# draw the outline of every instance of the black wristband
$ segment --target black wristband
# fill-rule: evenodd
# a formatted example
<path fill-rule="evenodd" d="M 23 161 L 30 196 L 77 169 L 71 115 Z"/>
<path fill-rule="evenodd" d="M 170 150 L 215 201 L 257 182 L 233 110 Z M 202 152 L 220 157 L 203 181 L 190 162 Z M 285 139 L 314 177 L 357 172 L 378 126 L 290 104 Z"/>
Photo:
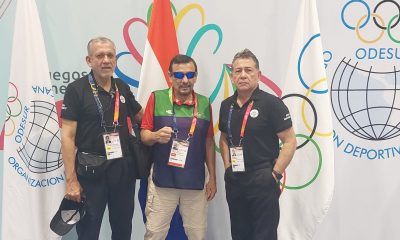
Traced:
<path fill-rule="evenodd" d="M 275 170 L 273 168 L 272 171 L 273 172 L 275 176 L 278 180 L 279 181 L 282 179 L 283 175 Z"/>

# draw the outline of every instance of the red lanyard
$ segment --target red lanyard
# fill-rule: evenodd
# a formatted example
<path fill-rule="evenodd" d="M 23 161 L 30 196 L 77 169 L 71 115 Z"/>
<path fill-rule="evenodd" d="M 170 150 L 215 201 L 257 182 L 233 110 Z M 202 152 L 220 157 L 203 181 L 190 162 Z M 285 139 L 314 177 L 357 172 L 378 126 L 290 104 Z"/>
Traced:
<path fill-rule="evenodd" d="M 115 100 L 114 111 L 114 115 L 113 122 L 114 126 L 117 126 L 119 123 L 119 118 L 120 110 L 119 112 L 120 106 L 120 97 L 119 90 L 116 84 L 115 85 L 116 91 Z"/>
<path fill-rule="evenodd" d="M 88 79 L 90 86 L 91 84 L 91 88 L 98 110 L 99 114 L 101 118 L 101 124 L 104 129 L 106 125 L 106 123 L 104 119 L 104 113 L 103 108 L 98 95 L 98 90 L 94 80 L 92 74 L 89 74 Z M 113 127 L 118 126 L 119 122 L 118 121 L 119 117 L 120 97 L 119 90 L 116 83 L 115 84 L 116 92 L 115 101 L 114 110 Z"/>
<path fill-rule="evenodd" d="M 196 127 L 198 115 L 198 106 L 197 97 L 195 93 L 193 91 L 192 96 L 192 98 L 194 102 L 194 107 L 191 125 L 190 128 L 188 135 L 188 139 L 187 140 L 191 138 L 193 135 Z M 173 120 L 173 130 L 175 134 L 176 135 L 178 131 L 177 124 L 177 122 L 174 107 L 175 98 L 173 94 L 172 93 L 172 88 L 170 88 L 169 91 L 169 97 L 172 104 Z"/>
<path fill-rule="evenodd" d="M 242 123 L 240 134 L 240 138 L 239 145 L 240 147 L 242 143 L 242 139 L 244 138 L 245 129 L 250 112 L 252 109 L 254 103 L 252 100 L 247 107 L 246 110 L 245 114 L 243 118 Z M 229 111 L 228 120 L 228 124 L 227 128 L 228 132 L 228 137 L 231 144 L 233 146 L 232 134 L 231 127 L 231 121 L 233 109 L 234 103 L 232 103 L 232 104 Z"/>
<path fill-rule="evenodd" d="M 247 107 L 246 110 L 242 123 L 240 134 L 241 139 L 245 138 L 244 137 L 245 128 L 247 123 L 248 117 L 250 113 L 251 109 L 252 111 L 253 101 L 251 101 Z"/>
<path fill-rule="evenodd" d="M 194 94 L 193 97 L 193 101 L 195 102 L 194 105 L 194 110 L 193 114 L 192 121 L 189 133 L 188 132 L 188 136 L 189 138 L 193 136 L 197 122 L 198 112 L 198 106 L 196 94 Z"/>

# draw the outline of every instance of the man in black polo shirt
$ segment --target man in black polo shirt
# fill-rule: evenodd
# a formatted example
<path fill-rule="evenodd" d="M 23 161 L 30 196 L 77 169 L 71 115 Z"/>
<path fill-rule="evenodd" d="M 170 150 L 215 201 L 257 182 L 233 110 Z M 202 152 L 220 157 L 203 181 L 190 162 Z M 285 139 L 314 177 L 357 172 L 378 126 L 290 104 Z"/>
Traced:
<path fill-rule="evenodd" d="M 119 79 L 112 77 L 116 64 L 116 52 L 115 45 L 109 38 L 99 37 L 89 41 L 87 46 L 88 54 L 86 61 L 91 69 L 89 74 L 68 85 L 64 98 L 61 115 L 62 119 L 62 151 L 65 167 L 65 171 L 67 184 L 66 189 L 66 198 L 79 202 L 84 193 L 87 205 L 85 217 L 77 223 L 76 228 L 79 240 L 98 240 L 102 220 L 106 205 L 108 204 L 110 225 L 112 230 L 112 239 L 125 240 L 131 239 L 132 221 L 134 207 L 135 175 L 132 165 L 128 145 L 128 116 L 132 116 L 139 123 L 143 114 L 142 108 L 132 94 L 128 85 Z M 77 174 L 76 152 L 94 156 L 98 159 L 106 159 L 105 172 L 92 178 L 82 174 Z"/>
<path fill-rule="evenodd" d="M 296 149 L 296 139 L 288 109 L 280 99 L 259 89 L 258 82 L 261 75 L 258 59 L 250 50 L 246 49 L 233 56 L 231 77 L 236 88 L 234 95 L 224 100 L 221 104 L 219 122 L 219 127 L 221 134 L 219 144 L 226 171 L 225 176 L 226 196 L 230 211 L 231 227 L 232 240 L 257 240 L 261 239 L 276 240 L 279 220 L 279 181 L 282 177 L 282 174 L 290 162 Z M 282 148 L 279 152 L 279 139 L 282 143 Z"/>

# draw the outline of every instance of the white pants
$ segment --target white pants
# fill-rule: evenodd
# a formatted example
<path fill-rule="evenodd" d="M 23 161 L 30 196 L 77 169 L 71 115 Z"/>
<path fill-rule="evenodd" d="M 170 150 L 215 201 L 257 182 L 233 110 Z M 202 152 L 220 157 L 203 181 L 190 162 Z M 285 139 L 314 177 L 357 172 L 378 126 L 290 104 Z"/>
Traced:
<path fill-rule="evenodd" d="M 182 217 L 185 232 L 189 240 L 204 240 L 207 223 L 207 200 L 205 190 L 189 190 L 169 188 L 162 188 L 155 186 L 152 180 L 152 170 L 148 182 L 148 190 L 145 214 L 147 219 L 146 226 L 145 240 L 165 240 L 170 227 L 170 223 L 177 206 L 179 205 L 180 213 Z"/>

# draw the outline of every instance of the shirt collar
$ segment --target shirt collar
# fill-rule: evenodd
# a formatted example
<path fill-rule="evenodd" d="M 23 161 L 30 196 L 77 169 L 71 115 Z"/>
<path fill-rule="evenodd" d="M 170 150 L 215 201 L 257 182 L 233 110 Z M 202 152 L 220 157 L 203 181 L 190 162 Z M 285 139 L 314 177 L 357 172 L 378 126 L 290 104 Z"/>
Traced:
<path fill-rule="evenodd" d="M 249 102 L 253 100 L 256 101 L 260 99 L 261 95 L 260 95 L 262 92 L 259 87 L 258 85 L 257 87 L 252 93 L 251 97 L 249 99 L 243 106 L 248 104 Z M 237 99 L 238 95 L 237 90 L 236 90 L 233 95 L 232 101 L 236 106 L 237 104 Z"/>
<path fill-rule="evenodd" d="M 115 80 L 113 76 L 111 76 L 111 88 L 109 93 L 113 95 L 113 93 L 114 95 L 116 91 L 115 84 L 116 86 Z M 96 87 L 98 90 L 99 91 L 108 92 L 106 91 L 105 91 L 102 87 L 98 85 L 97 81 L 96 81 L 94 76 L 93 71 L 90 71 L 89 75 L 90 74 L 91 74 L 94 80 Z"/>
<path fill-rule="evenodd" d="M 172 94 L 173 92 L 172 96 L 174 104 L 178 105 L 178 106 L 182 105 L 193 106 L 195 105 L 194 98 L 195 100 L 195 93 L 193 89 L 192 92 L 192 98 L 188 100 L 184 101 L 178 100 L 180 99 L 175 98 L 175 95 L 173 89 L 172 90 Z"/>

